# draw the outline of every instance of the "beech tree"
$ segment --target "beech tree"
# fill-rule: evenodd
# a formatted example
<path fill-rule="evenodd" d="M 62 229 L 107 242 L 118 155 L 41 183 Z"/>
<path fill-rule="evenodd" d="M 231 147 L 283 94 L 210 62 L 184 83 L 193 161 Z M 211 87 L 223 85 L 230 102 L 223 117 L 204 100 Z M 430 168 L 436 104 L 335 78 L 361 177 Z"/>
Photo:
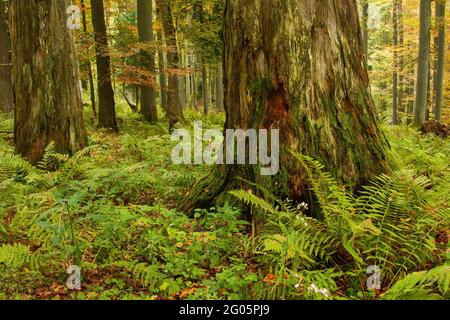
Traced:
<path fill-rule="evenodd" d="M 104 4 L 103 0 L 91 0 L 92 12 L 92 21 L 95 40 L 97 72 L 99 106 L 98 115 L 98 126 L 101 128 L 109 128 L 116 129 L 117 127 L 114 92 L 112 87 L 111 76 L 111 70 L 108 43 L 105 20 Z"/>
<path fill-rule="evenodd" d="M 147 48 L 153 41 L 153 30 L 152 25 L 153 21 L 152 16 L 153 14 L 152 1 L 144 0 L 137 0 L 137 20 L 139 39 Z M 145 120 L 149 122 L 156 122 L 158 119 L 156 104 L 156 95 L 155 91 L 150 83 L 141 84 L 141 112 Z M 141 50 L 140 54 L 141 64 L 146 70 L 148 72 L 154 75 L 155 71 L 155 56 L 153 51 L 148 48 Z M 148 79 L 145 79 L 148 83 Z"/>
<path fill-rule="evenodd" d="M 426 118 L 429 72 L 430 42 L 431 16 L 431 0 L 420 0 L 420 26 L 419 45 L 418 66 L 417 70 L 416 93 L 414 112 L 414 125 L 420 126 L 425 122 Z"/>
<path fill-rule="evenodd" d="M 10 30 L 12 43 L 13 81 L 15 96 L 15 135 L 16 151 L 32 163 L 36 163 L 41 160 L 46 148 L 50 143 L 54 142 L 55 150 L 60 153 L 71 154 L 87 146 L 86 132 L 84 127 L 77 61 L 70 31 L 66 28 L 66 5 L 64 1 L 44 0 L 10 0 Z"/>
<path fill-rule="evenodd" d="M 174 125 L 184 119 L 183 112 L 181 105 L 179 91 L 179 84 L 178 75 L 173 70 L 179 68 L 179 56 L 176 39 L 176 32 L 173 21 L 171 8 L 170 4 L 170 0 L 156 0 L 157 6 L 159 11 L 164 33 L 166 46 L 168 48 L 167 53 L 167 66 L 169 70 L 168 81 L 167 106 L 165 111 L 169 122 L 169 128 L 172 129 Z"/>
<path fill-rule="evenodd" d="M 290 0 L 228 0 L 226 7 L 224 42 L 225 109 L 227 114 L 225 129 L 280 129 L 281 141 L 281 169 L 278 175 L 271 177 L 259 176 L 259 166 L 220 165 L 192 191 L 183 205 L 184 210 L 191 211 L 196 205 L 207 206 L 215 199 L 232 189 L 245 187 L 246 183 L 235 178 L 241 177 L 259 184 L 276 194 L 281 193 L 293 199 L 311 200 L 310 187 L 304 168 L 291 155 L 289 150 L 297 151 L 321 161 L 338 180 L 352 190 L 376 175 L 388 171 L 385 152 L 388 147 L 386 139 L 379 127 L 370 90 L 363 43 L 356 4 L 354 0 L 328 1 Z"/>
<path fill-rule="evenodd" d="M 445 45 L 445 33 L 446 28 L 445 23 L 446 0 L 436 0 L 436 21 L 438 28 L 438 34 L 436 40 L 436 51 L 437 49 L 436 66 L 434 93 L 435 101 L 434 108 L 434 112 L 435 120 L 441 121 L 442 114 L 443 96 L 444 71 L 445 67 L 445 54 L 446 50 Z"/>

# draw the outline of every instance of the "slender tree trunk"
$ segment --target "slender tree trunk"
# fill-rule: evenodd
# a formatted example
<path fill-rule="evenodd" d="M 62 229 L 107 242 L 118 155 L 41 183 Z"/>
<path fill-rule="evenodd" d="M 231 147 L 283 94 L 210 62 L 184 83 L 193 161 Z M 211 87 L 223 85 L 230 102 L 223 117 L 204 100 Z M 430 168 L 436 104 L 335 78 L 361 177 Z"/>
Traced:
<path fill-rule="evenodd" d="M 368 0 L 363 0 L 363 10 L 362 29 L 363 41 L 365 54 L 366 60 L 366 64 L 368 61 L 368 57 L 369 57 L 368 53 L 369 31 L 368 27 L 369 9 L 369 4 Z"/>
<path fill-rule="evenodd" d="M 168 89 L 167 84 L 167 78 L 165 68 L 164 50 L 162 48 L 164 45 L 164 41 L 162 32 L 158 31 L 157 34 L 159 44 L 160 48 L 158 50 L 158 63 L 159 75 L 160 97 L 160 103 L 162 108 L 166 113 L 167 107 L 167 93 Z"/>
<path fill-rule="evenodd" d="M 13 111 L 13 103 L 12 80 L 12 76 L 11 72 L 12 68 L 10 54 L 10 37 L 9 33 L 7 13 L 8 1 L 4 0 L 0 0 L 0 110 L 9 113 Z"/>
<path fill-rule="evenodd" d="M 179 83 L 177 74 L 173 70 L 179 68 L 179 56 L 176 39 L 176 31 L 173 22 L 170 4 L 170 0 L 156 0 L 157 5 L 160 12 L 166 43 L 168 49 L 167 56 L 167 63 L 169 71 L 168 82 L 167 106 L 166 113 L 169 123 L 169 128 L 171 131 L 175 124 L 184 120 L 183 112 L 180 101 L 179 92 Z"/>
<path fill-rule="evenodd" d="M 16 151 L 32 163 L 36 163 L 42 159 L 46 148 L 50 143 L 54 142 L 56 151 L 65 154 L 73 154 L 87 145 L 87 139 L 83 119 L 77 62 L 71 33 L 66 27 L 66 6 L 64 1 L 48 0 L 10 0 L 10 27 L 12 43 L 13 74 L 15 98 L 15 133 Z"/>
<path fill-rule="evenodd" d="M 153 49 L 146 48 L 140 51 L 140 56 L 141 66 L 143 66 L 147 72 L 151 73 L 151 76 L 145 77 L 144 82 L 150 82 L 140 86 L 141 90 L 141 112 L 145 120 L 149 122 L 154 122 L 158 121 L 158 117 L 156 103 L 156 95 L 152 85 L 153 78 L 155 73 L 155 58 Z M 153 40 L 153 14 L 152 1 L 146 0 L 137 0 L 137 19 L 139 39 L 143 44 L 148 45 L 152 44 Z"/>
<path fill-rule="evenodd" d="M 208 114 L 209 112 L 209 107 L 208 88 L 208 81 L 207 70 L 207 66 L 204 62 L 202 65 L 202 82 L 203 102 L 203 109 L 205 114 Z"/>
<path fill-rule="evenodd" d="M 436 20 L 438 27 L 438 34 L 436 44 L 437 53 L 436 64 L 436 70 L 434 92 L 435 101 L 434 106 L 434 117 L 436 121 L 441 121 L 442 115 L 443 93 L 443 81 L 444 77 L 445 57 L 445 14 L 446 6 L 445 8 L 446 0 L 436 0 Z"/>
<path fill-rule="evenodd" d="M 419 50 L 418 65 L 416 87 L 416 92 L 414 116 L 414 123 L 416 126 L 420 126 L 424 123 L 426 118 L 427 102 L 428 89 L 429 67 L 430 45 L 431 12 L 431 0 L 420 0 L 420 29 Z"/>
<path fill-rule="evenodd" d="M 395 125 L 399 124 L 398 105 L 398 0 L 394 0 L 393 3 L 393 42 L 394 46 L 393 48 L 394 52 L 393 73 L 393 89 L 392 87 L 393 92 L 392 96 L 393 98 L 393 102 L 392 104 L 393 108 L 392 123 Z"/>
<path fill-rule="evenodd" d="M 222 62 L 221 62 L 217 64 L 216 84 L 216 105 L 217 109 L 221 112 L 224 111 L 224 96 L 223 77 L 223 73 Z"/>
<path fill-rule="evenodd" d="M 101 128 L 108 128 L 117 129 L 117 127 L 114 92 L 112 87 L 110 59 L 105 20 L 104 4 L 103 0 L 91 0 L 92 12 L 92 19 L 93 29 L 95 37 L 96 57 L 98 83 L 99 109 L 99 119 L 98 126 Z"/>
<path fill-rule="evenodd" d="M 90 96 L 92 111 L 94 117 L 97 117 L 96 99 L 95 94 L 95 88 L 92 67 L 90 60 L 88 60 L 85 66 L 86 70 L 87 68 L 89 84 Z M 81 0 L 82 12 L 82 16 L 83 32 L 87 34 L 87 25 L 86 12 L 86 8 L 84 0 Z"/>
<path fill-rule="evenodd" d="M 398 0 L 397 4 L 398 4 L 397 14 L 398 36 L 398 41 L 399 39 L 398 48 L 398 84 L 399 88 L 398 93 L 398 99 L 399 121 L 403 122 L 401 115 L 405 112 L 404 103 L 405 90 L 404 61 L 404 33 L 403 4 L 403 0 Z"/>
<path fill-rule="evenodd" d="M 248 186 L 244 181 L 235 178 L 240 177 L 258 183 L 274 193 L 294 200 L 311 202 L 311 186 L 302 165 L 291 156 L 289 150 L 294 150 L 320 160 L 338 180 L 352 190 L 373 177 L 388 170 L 385 153 L 388 147 L 386 139 L 379 127 L 371 94 L 356 3 L 354 0 L 313 1 L 307 0 L 228 0 L 226 6 L 224 40 L 225 109 L 227 114 L 225 129 L 280 129 L 280 147 L 281 157 L 279 174 L 274 176 L 261 176 L 259 165 L 216 165 L 212 173 L 195 187 L 182 207 L 188 212 L 197 206 L 208 206 L 218 197 L 223 200 L 229 190 Z"/>
<path fill-rule="evenodd" d="M 415 77 L 415 73 L 414 66 L 411 66 L 410 75 L 409 85 L 409 89 L 408 93 L 409 95 L 409 99 L 407 107 L 407 124 L 410 125 L 413 123 L 414 115 L 414 101 L 415 87 L 415 83 L 414 79 Z"/>
<path fill-rule="evenodd" d="M 197 108 L 197 81 L 196 72 L 197 74 L 196 63 L 197 63 L 195 54 L 194 53 L 192 59 L 193 71 L 191 77 L 192 101 L 194 109 L 195 108 Z"/>
<path fill-rule="evenodd" d="M 180 103 L 182 108 L 185 108 L 186 106 L 186 86 L 185 75 L 180 75 L 178 80 L 179 84 L 179 89 Z M 179 68 L 182 69 L 184 69 L 185 62 L 184 59 L 184 55 L 183 51 L 185 50 L 181 50 L 181 53 L 180 58 L 181 56 Z M 180 43 L 180 48 L 182 47 Z"/>

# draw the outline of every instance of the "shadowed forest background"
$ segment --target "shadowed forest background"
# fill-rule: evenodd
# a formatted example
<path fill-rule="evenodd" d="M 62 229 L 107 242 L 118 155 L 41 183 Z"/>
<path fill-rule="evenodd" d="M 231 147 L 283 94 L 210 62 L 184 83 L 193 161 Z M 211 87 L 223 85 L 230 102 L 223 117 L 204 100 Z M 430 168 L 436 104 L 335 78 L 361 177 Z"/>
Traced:
<path fill-rule="evenodd" d="M 450 299 L 449 205 L 450 61 L 449 4 L 444 0 L 77 0 L 0 0 L 0 299 L 151 299 L 295 300 Z M 202 121 L 204 129 L 280 129 L 280 172 L 274 176 L 260 176 L 258 165 L 175 165 L 170 157 L 177 143 L 170 135 L 177 129 L 193 130 L 194 121 Z M 69 266 L 81 267 L 81 287 L 73 291 L 67 284 Z"/>

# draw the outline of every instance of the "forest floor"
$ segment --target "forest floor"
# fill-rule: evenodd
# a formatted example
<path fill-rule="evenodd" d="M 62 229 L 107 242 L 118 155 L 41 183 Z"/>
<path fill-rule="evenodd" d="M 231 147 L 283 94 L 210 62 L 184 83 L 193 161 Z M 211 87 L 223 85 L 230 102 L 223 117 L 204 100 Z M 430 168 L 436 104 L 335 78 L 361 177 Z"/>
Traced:
<path fill-rule="evenodd" d="M 172 164 L 171 153 L 174 145 L 164 124 L 150 125 L 141 122 L 138 115 L 130 114 L 121 104 L 120 119 L 120 133 L 96 130 L 92 119 L 86 119 L 91 145 L 71 159 L 55 153 L 49 148 L 44 159 L 38 167 L 32 167 L 13 153 L 12 134 L 0 133 L 0 299 L 270 299 L 311 299 L 330 298 L 343 299 L 369 299 L 375 296 L 363 288 L 365 272 L 353 267 L 346 268 L 334 267 L 330 261 L 299 267 L 280 259 L 280 250 L 249 236 L 246 231 L 251 226 L 241 219 L 241 210 L 229 206 L 200 210 L 191 218 L 177 211 L 177 207 L 191 189 L 194 183 L 208 173 L 208 166 L 180 166 Z M 435 230 L 436 246 L 432 249 L 435 259 L 423 258 L 425 262 L 416 268 L 408 268 L 408 272 L 427 270 L 445 263 L 445 248 L 438 249 L 438 245 L 448 243 L 448 222 L 449 144 L 447 140 L 429 135 L 425 136 L 408 127 L 385 127 L 393 151 L 392 161 L 411 173 L 411 179 L 426 177 L 430 183 L 423 188 L 427 209 L 444 212 L 440 230 Z M 216 113 L 206 116 L 190 109 L 187 113 L 188 124 L 201 118 L 205 127 L 222 129 L 225 115 Z M 69 290 L 65 284 L 69 276 L 66 271 L 70 265 L 80 266 L 82 271 L 82 288 L 78 291 Z M 0 118 L 0 131 L 12 131 L 13 120 Z M 433 292 L 443 296 L 449 292 L 438 283 Z M 315 290 L 318 286 L 326 291 Z"/>

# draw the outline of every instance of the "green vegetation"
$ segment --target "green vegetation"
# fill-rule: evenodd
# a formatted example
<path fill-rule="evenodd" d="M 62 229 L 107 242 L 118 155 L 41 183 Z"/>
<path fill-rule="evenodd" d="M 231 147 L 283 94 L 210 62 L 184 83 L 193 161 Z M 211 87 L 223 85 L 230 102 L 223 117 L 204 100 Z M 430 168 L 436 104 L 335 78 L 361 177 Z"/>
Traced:
<path fill-rule="evenodd" d="M 123 119 L 120 134 L 96 130 L 87 123 L 91 145 L 71 158 L 56 153 L 50 144 L 43 160 L 33 167 L 14 153 L 10 134 L 1 133 L 0 141 L 0 298 L 7 299 L 373 299 L 449 299 L 450 261 L 448 242 L 450 210 L 448 205 L 449 161 L 449 142 L 431 135 L 423 136 L 413 129 L 404 127 L 385 127 L 393 149 L 390 158 L 395 172 L 377 178 L 357 195 L 349 194 L 325 171 L 320 163 L 300 154 L 294 154 L 307 171 L 318 199 L 317 203 L 297 203 L 270 195 L 262 186 L 254 186 L 253 190 L 236 190 L 231 193 L 237 202 L 208 210 L 197 210 L 191 219 L 177 209 L 178 204 L 188 193 L 194 182 L 209 171 L 208 166 L 174 166 L 170 160 L 172 147 L 166 126 L 144 124 L 134 115 L 127 115 L 121 105 L 118 117 Z M 222 128 L 224 115 L 216 112 L 203 117 L 193 110 L 186 112 L 187 127 L 201 116 L 206 127 Z M 72 292 L 66 288 L 67 266 L 78 264 L 82 270 L 82 290 Z M 378 265 L 382 270 L 382 291 L 370 292 L 366 286 L 368 265 Z M 263 214 L 265 224 L 254 238 L 255 224 L 248 221 L 239 208 L 244 202 L 250 205 L 254 219 Z M 317 220 L 305 215 L 306 207 L 319 204 L 324 219 Z M 0 132 L 12 131 L 12 119 L 0 118 Z"/>

